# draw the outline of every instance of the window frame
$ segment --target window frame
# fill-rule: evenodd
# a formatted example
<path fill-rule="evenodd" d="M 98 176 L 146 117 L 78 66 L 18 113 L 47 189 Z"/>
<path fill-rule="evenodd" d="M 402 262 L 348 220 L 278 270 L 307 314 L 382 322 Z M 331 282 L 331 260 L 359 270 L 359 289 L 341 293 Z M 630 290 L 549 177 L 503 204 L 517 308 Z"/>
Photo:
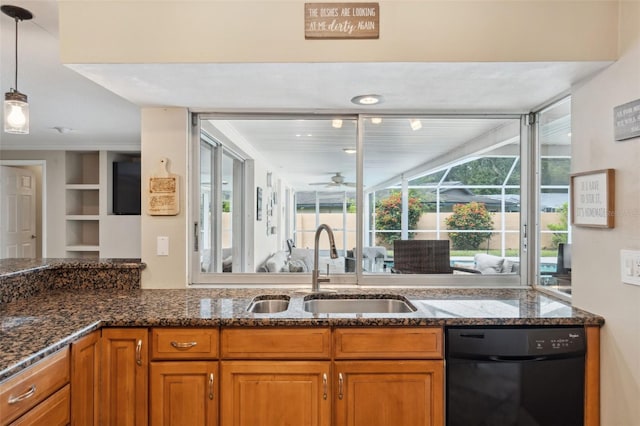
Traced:
<path fill-rule="evenodd" d="M 530 185 L 528 165 L 531 153 L 530 132 L 527 123 L 527 116 L 520 114 L 470 114 L 440 115 L 415 113 L 421 118 L 480 119 L 498 118 L 520 120 L 520 148 L 521 186 L 520 239 L 521 267 L 519 275 L 434 275 L 411 275 L 367 274 L 362 271 L 362 255 L 359 249 L 356 254 L 356 273 L 332 274 L 329 287 L 346 285 L 365 286 L 421 286 L 478 287 L 521 288 L 530 282 L 529 275 L 530 253 L 527 252 L 527 236 L 526 232 L 529 214 Z M 206 280 L 199 272 L 199 253 L 194 250 L 197 245 L 196 232 L 189 232 L 189 255 L 190 259 L 189 287 L 220 285 L 225 286 L 248 285 L 266 287 L 284 287 L 305 285 L 311 282 L 311 273 L 283 274 L 248 272 L 244 273 L 214 273 L 206 274 Z M 337 114 L 289 114 L 219 113 L 192 113 L 193 124 L 190 144 L 191 160 L 190 206 L 193 211 L 189 216 L 192 229 L 197 229 L 198 222 L 199 166 L 199 149 L 194 149 L 194 145 L 199 146 L 202 121 L 214 119 L 296 119 L 333 119 Z M 362 184 L 364 173 L 364 151 L 365 139 L 363 121 L 375 117 L 389 118 L 406 117 L 406 115 L 384 114 L 363 114 L 355 113 L 341 117 L 357 120 L 356 144 L 356 239 L 361 245 L 364 240 L 365 224 L 369 220 L 364 216 L 366 209 Z M 244 208 L 248 211 L 255 211 L 255 200 L 253 184 L 253 167 L 248 167 L 245 171 L 245 187 Z M 253 220 L 246 220 L 244 244 L 253 244 L 252 238 L 254 225 Z M 252 258 L 245 264 L 255 270 Z M 251 164 L 250 155 L 245 160 Z M 223 145 L 232 141 L 222 141 Z"/>

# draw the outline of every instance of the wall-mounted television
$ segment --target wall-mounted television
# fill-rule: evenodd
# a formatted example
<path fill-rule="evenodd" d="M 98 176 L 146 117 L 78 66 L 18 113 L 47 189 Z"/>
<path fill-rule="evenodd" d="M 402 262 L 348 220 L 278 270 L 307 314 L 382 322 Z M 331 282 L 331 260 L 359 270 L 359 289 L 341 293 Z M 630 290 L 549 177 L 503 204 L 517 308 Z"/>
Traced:
<path fill-rule="evenodd" d="M 136 161 L 123 161 L 121 162 L 113 162 L 113 213 L 117 215 L 141 215 L 141 163 Z"/>

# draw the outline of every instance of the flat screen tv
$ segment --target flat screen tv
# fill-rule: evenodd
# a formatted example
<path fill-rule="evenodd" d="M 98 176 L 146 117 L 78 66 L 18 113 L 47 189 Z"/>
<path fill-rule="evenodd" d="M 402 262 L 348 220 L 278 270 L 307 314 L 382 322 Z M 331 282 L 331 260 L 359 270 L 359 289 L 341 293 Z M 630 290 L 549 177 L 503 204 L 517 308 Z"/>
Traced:
<path fill-rule="evenodd" d="M 126 161 L 128 162 L 113 162 L 113 213 L 119 215 L 141 215 L 141 166 L 140 162 Z"/>

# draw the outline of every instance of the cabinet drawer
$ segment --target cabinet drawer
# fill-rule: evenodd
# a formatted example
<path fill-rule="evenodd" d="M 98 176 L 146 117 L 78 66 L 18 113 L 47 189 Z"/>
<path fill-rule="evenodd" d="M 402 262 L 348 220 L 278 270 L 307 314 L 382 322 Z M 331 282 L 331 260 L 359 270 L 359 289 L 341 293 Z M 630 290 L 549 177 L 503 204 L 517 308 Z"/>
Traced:
<path fill-rule="evenodd" d="M 70 424 L 70 385 L 67 385 L 29 411 L 24 415 L 10 425 L 13 426 L 27 426 L 36 425 L 59 426 L 64 426 Z"/>
<path fill-rule="evenodd" d="M 441 359 L 443 355 L 443 333 L 441 328 L 339 328 L 334 331 L 335 359 Z"/>
<path fill-rule="evenodd" d="M 222 358 L 261 359 L 326 359 L 330 358 L 331 333 L 329 328 L 240 328 L 236 329 L 223 329 L 221 340 L 221 354 Z"/>
<path fill-rule="evenodd" d="M 151 330 L 151 359 L 155 360 L 164 359 L 210 359 L 218 357 L 218 344 L 219 332 L 217 328 L 155 328 Z"/>
<path fill-rule="evenodd" d="M 0 411 L 2 415 L 0 423 L 3 426 L 8 424 L 42 401 L 69 382 L 70 374 L 70 365 L 69 348 L 67 347 L 24 370 L 0 385 Z"/>

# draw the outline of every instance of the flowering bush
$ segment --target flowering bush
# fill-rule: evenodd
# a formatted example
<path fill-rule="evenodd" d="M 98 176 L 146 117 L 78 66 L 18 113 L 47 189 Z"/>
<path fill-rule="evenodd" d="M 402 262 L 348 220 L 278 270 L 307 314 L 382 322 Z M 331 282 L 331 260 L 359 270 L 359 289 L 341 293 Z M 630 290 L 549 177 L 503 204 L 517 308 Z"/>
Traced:
<path fill-rule="evenodd" d="M 394 191 L 386 198 L 377 201 L 376 206 L 376 214 L 375 221 L 377 230 L 401 230 L 401 224 L 402 197 L 400 191 Z M 409 210 L 408 215 L 409 225 L 408 229 L 415 229 L 424 209 L 420 197 L 410 194 L 408 201 L 408 206 Z M 390 247 L 393 245 L 393 241 L 401 238 L 401 232 L 390 232 L 388 233 L 381 233 L 377 235 L 379 242 Z M 413 234 L 409 234 L 409 238 L 413 238 Z"/>
<path fill-rule="evenodd" d="M 493 229 L 493 221 L 490 214 L 483 203 L 475 202 L 471 202 L 466 204 L 457 204 L 453 206 L 453 214 L 446 219 L 447 230 L 489 230 Z M 482 242 L 486 241 L 491 237 L 491 233 L 455 232 L 448 233 L 454 249 L 463 250 L 477 250 Z"/>

